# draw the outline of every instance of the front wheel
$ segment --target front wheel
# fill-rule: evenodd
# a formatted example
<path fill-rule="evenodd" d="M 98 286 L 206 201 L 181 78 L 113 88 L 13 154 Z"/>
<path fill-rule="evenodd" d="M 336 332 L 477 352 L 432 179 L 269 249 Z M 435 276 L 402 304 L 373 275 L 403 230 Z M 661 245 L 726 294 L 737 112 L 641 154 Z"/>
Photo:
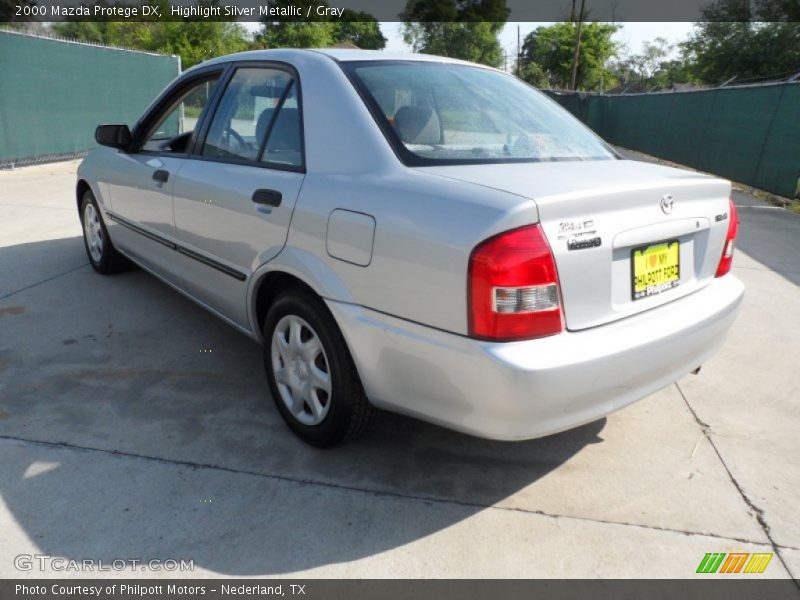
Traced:
<path fill-rule="evenodd" d="M 102 215 L 92 192 L 88 189 L 83 196 L 80 211 L 84 242 L 87 255 L 92 266 L 97 272 L 104 274 L 111 274 L 119 272 L 130 266 L 128 260 L 116 250 L 111 241 L 102 219 Z"/>
<path fill-rule="evenodd" d="M 356 438 L 365 432 L 374 419 L 376 410 L 367 399 L 351 356 L 339 329 L 324 303 L 316 296 L 306 290 L 294 289 L 281 294 L 270 307 L 264 325 L 264 361 L 269 387 L 276 406 L 289 427 L 305 442 L 318 447 L 330 447 Z"/>

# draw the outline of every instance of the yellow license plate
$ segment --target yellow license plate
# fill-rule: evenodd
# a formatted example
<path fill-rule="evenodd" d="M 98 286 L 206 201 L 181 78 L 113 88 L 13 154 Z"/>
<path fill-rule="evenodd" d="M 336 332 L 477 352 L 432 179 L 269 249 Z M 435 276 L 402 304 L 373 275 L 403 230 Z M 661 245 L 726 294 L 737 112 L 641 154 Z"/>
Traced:
<path fill-rule="evenodd" d="M 633 301 L 658 294 L 679 285 L 680 281 L 680 252 L 678 240 L 674 240 L 643 247 L 635 248 L 632 252 L 632 277 Z"/>

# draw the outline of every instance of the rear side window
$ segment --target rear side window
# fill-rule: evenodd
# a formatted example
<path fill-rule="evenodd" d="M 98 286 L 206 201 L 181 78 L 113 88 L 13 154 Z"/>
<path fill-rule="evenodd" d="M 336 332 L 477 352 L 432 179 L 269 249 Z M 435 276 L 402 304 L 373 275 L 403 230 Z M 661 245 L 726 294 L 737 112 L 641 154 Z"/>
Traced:
<path fill-rule="evenodd" d="M 280 69 L 264 68 L 238 68 L 228 85 L 213 118 L 201 152 L 202 156 L 252 161 L 276 166 L 303 167 L 302 146 L 299 107 L 297 101 L 297 86 L 291 74 Z"/>

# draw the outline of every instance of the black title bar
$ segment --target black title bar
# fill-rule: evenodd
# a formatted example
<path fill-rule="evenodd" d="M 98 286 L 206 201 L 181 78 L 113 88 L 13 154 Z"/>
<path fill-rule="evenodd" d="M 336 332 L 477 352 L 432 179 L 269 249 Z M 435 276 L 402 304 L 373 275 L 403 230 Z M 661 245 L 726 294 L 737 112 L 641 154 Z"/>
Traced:
<path fill-rule="evenodd" d="M 740 600 L 760 598 L 772 600 L 795 599 L 799 596 L 796 582 L 789 580 L 762 580 L 732 576 L 728 579 L 690 580 L 391 580 L 203 579 L 188 580 L 176 579 L 157 580 L 117 579 L 89 580 L 76 579 L 48 580 L 0 580 L 0 597 L 4 600 L 185 600 L 258 599 L 281 598 L 295 600 L 518 600 L 545 599 L 549 600 L 608 599 L 621 600 L 645 598 L 655 600 L 677 598 L 684 600 Z"/>
<path fill-rule="evenodd" d="M 371 20 L 395 22 L 403 20 L 409 0 L 217 0 L 212 2 L 192 0 L 3 0 L 0 4 L 0 22 L 62 21 L 71 20 L 99 21 L 196 20 L 229 21 L 356 21 Z M 571 20 L 580 7 L 580 0 L 494 0 L 480 3 L 467 11 L 450 9 L 457 6 L 455 2 L 433 2 L 421 10 L 418 5 L 414 11 L 414 21 L 462 21 L 466 20 L 495 21 L 505 13 L 507 22 L 550 22 Z M 584 20 L 610 22 L 696 22 L 704 19 L 704 10 L 713 4 L 715 0 L 586 0 Z M 797 15 L 792 14 L 792 3 L 774 2 L 780 20 L 797 20 Z"/>

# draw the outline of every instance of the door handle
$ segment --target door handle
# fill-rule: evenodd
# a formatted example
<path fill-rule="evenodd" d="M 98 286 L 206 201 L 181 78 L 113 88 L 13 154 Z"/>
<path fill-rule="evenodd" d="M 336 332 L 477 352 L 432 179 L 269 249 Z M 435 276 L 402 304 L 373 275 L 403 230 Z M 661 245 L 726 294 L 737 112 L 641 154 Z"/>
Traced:
<path fill-rule="evenodd" d="M 152 177 L 154 181 L 161 183 L 167 183 L 169 176 L 169 172 L 165 170 L 160 170 L 160 169 L 153 172 Z"/>
<path fill-rule="evenodd" d="M 270 189 L 258 189 L 253 193 L 252 200 L 254 203 L 276 207 L 280 206 L 282 198 L 281 192 Z"/>

